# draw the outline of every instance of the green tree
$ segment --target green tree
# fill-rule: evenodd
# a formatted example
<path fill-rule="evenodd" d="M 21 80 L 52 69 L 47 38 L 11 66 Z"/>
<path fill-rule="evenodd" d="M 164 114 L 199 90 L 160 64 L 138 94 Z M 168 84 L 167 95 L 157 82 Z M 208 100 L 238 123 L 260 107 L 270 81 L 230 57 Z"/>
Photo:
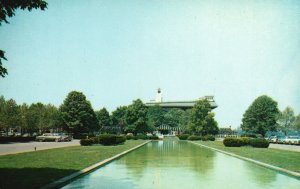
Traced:
<path fill-rule="evenodd" d="M 27 122 L 28 112 L 29 106 L 25 103 L 23 103 L 20 107 L 19 105 L 20 111 L 20 120 L 21 132 L 22 134 L 25 133 L 28 127 L 28 120 Z"/>
<path fill-rule="evenodd" d="M 164 118 L 163 122 L 165 123 L 163 124 L 169 125 L 171 127 L 181 127 L 183 121 L 183 117 L 185 113 L 185 111 L 181 109 L 175 108 L 173 108 L 171 109 L 164 114 L 163 118 Z"/>
<path fill-rule="evenodd" d="M 112 125 L 116 127 L 120 127 L 121 131 L 122 132 L 123 132 L 126 124 L 125 115 L 127 110 L 127 106 L 120 106 L 122 107 L 118 107 L 115 111 L 113 111 L 111 116 L 112 124 Z"/>
<path fill-rule="evenodd" d="M 42 103 L 38 102 L 39 103 L 34 103 L 30 105 L 26 114 L 25 113 L 27 124 L 27 130 L 31 133 L 38 131 L 42 132 L 43 130 L 43 115 L 45 111 L 44 109 L 45 109 L 44 105 Z"/>
<path fill-rule="evenodd" d="M 201 100 L 199 100 L 194 106 L 191 111 L 191 118 L 189 126 L 192 133 L 197 134 L 203 135 L 210 134 L 217 134 L 218 130 L 217 123 L 214 119 L 214 114 L 209 111 L 211 111 L 211 107 L 209 101 L 205 99 Z"/>
<path fill-rule="evenodd" d="M 150 131 L 151 131 L 155 128 L 151 128 L 148 124 L 147 126 L 147 108 L 140 99 L 136 99 L 131 105 L 129 105 L 125 115 L 125 119 L 126 123 L 125 130 L 127 132 L 138 133 L 142 133 Z"/>
<path fill-rule="evenodd" d="M 15 11 L 16 9 L 20 9 L 24 10 L 27 9 L 30 11 L 33 9 L 39 9 L 44 10 L 47 8 L 47 4 L 45 1 L 41 0 L 0 0 L 0 27 L 2 23 L 2 22 L 9 23 L 7 19 L 15 15 Z M 2 50 L 0 50 L 0 76 L 4 78 L 7 73 L 7 69 L 2 66 L 2 60 L 7 60 L 5 57 L 5 52 Z"/>
<path fill-rule="evenodd" d="M 20 121 L 20 111 L 19 107 L 15 101 L 16 100 L 10 99 L 6 101 L 5 102 L 4 97 L 1 97 L 0 103 L 1 107 L 1 114 L 0 120 L 1 128 L 4 129 L 8 134 L 9 128 L 14 127 L 19 125 Z"/>
<path fill-rule="evenodd" d="M 101 110 L 96 112 L 97 120 L 98 118 L 99 127 L 102 128 L 106 126 L 111 126 L 111 119 L 109 113 L 106 109 L 107 108 L 102 108 Z"/>
<path fill-rule="evenodd" d="M 205 121 L 206 123 L 203 128 L 202 131 L 202 135 L 207 135 L 209 134 L 214 135 L 218 134 L 219 130 L 217 121 L 214 118 L 215 114 L 211 112 L 210 111 L 206 117 L 205 116 Z"/>
<path fill-rule="evenodd" d="M 42 121 L 41 121 L 43 125 L 42 125 L 41 129 L 44 131 L 46 130 L 55 129 L 55 130 L 59 129 L 60 125 L 59 124 L 59 113 L 58 108 L 51 104 L 46 104 L 48 105 L 44 105 L 44 111 L 42 117 Z"/>
<path fill-rule="evenodd" d="M 231 129 L 231 127 L 227 128 L 219 128 L 219 134 L 224 134 L 229 135 L 233 134 L 234 131 Z"/>
<path fill-rule="evenodd" d="M 0 130 L 5 129 L 5 124 L 4 120 L 5 121 L 4 119 L 6 115 L 5 114 L 6 101 L 4 97 L 5 96 L 0 96 Z"/>
<path fill-rule="evenodd" d="M 290 107 L 288 107 L 290 106 L 286 107 L 283 111 L 279 113 L 278 118 L 278 122 L 277 120 L 278 125 L 278 129 L 284 132 L 285 132 L 286 135 L 287 131 L 293 128 L 294 122 L 296 118 L 294 114 L 294 110 Z"/>
<path fill-rule="evenodd" d="M 279 112 L 277 105 L 277 102 L 272 99 L 271 97 L 264 95 L 255 99 L 254 101 L 249 107 L 246 111 L 243 116 L 241 128 L 245 131 L 260 134 L 264 136 L 267 131 L 275 131 L 276 129 L 276 120 L 278 116 Z"/>
<path fill-rule="evenodd" d="M 294 129 L 300 132 L 300 114 L 298 114 L 295 118 L 294 124 L 293 125 L 293 129 Z"/>
<path fill-rule="evenodd" d="M 164 120 L 164 116 L 165 112 L 160 106 L 156 105 L 157 106 L 149 107 L 148 106 L 147 115 L 147 124 L 152 127 L 158 127 L 163 124 Z"/>
<path fill-rule="evenodd" d="M 77 135 L 81 133 L 87 133 L 91 132 L 96 131 L 99 129 L 96 115 L 90 103 L 86 98 L 86 97 L 82 92 L 72 91 L 67 96 L 63 103 L 60 107 L 59 109 L 61 118 L 61 123 L 64 128 L 69 132 L 71 132 Z"/>

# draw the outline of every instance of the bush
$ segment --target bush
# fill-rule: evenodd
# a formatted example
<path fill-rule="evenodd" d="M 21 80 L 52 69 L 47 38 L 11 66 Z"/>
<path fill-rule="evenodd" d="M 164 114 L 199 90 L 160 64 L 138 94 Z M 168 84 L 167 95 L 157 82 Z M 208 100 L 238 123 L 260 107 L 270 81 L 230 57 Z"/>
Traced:
<path fill-rule="evenodd" d="M 182 134 L 178 136 L 180 140 L 187 140 L 188 139 L 190 135 L 186 134 Z"/>
<path fill-rule="evenodd" d="M 105 145 L 114 145 L 124 143 L 126 141 L 126 137 L 124 136 L 109 134 L 102 134 L 104 135 L 100 135 L 99 138 L 99 143 Z"/>
<path fill-rule="evenodd" d="M 255 138 L 256 138 L 258 137 L 254 134 L 242 134 L 241 137 Z"/>
<path fill-rule="evenodd" d="M 204 135 L 206 136 L 202 136 L 201 139 L 203 141 L 215 141 L 215 137 L 212 135 Z"/>
<path fill-rule="evenodd" d="M 93 144 L 94 144 L 94 140 L 92 139 L 81 139 L 80 142 L 81 145 L 84 146 L 89 146 Z"/>
<path fill-rule="evenodd" d="M 148 136 L 146 135 L 137 135 L 137 137 L 136 135 L 137 139 L 147 140 L 148 138 Z"/>
<path fill-rule="evenodd" d="M 84 139 L 91 138 L 95 137 L 95 134 L 76 134 L 78 135 L 73 135 L 73 138 L 76 139 Z"/>
<path fill-rule="evenodd" d="M 251 144 L 249 142 L 251 138 L 249 137 L 241 137 L 240 139 L 242 142 L 242 146 L 246 146 Z"/>
<path fill-rule="evenodd" d="M 197 140 L 201 140 L 202 137 L 201 136 L 191 135 L 193 136 L 189 136 L 188 139 L 189 140 L 193 141 Z"/>
<path fill-rule="evenodd" d="M 130 140 L 134 139 L 134 136 L 130 135 L 126 135 L 126 140 Z"/>
<path fill-rule="evenodd" d="M 14 136 L 4 136 L 2 137 L 1 135 L 0 139 L 0 143 L 16 142 L 27 142 L 34 141 L 36 137 L 30 137 Z"/>
<path fill-rule="evenodd" d="M 249 140 L 249 144 L 253 147 L 260 148 L 267 148 L 269 147 L 269 143 L 266 139 L 262 138 L 254 138 Z"/>
<path fill-rule="evenodd" d="M 159 137 L 155 135 L 156 136 L 149 136 L 148 139 L 153 140 L 158 140 L 159 138 Z"/>
<path fill-rule="evenodd" d="M 238 147 L 242 146 L 242 142 L 243 143 L 241 139 L 237 138 L 228 137 L 223 140 L 223 144 L 227 147 Z"/>

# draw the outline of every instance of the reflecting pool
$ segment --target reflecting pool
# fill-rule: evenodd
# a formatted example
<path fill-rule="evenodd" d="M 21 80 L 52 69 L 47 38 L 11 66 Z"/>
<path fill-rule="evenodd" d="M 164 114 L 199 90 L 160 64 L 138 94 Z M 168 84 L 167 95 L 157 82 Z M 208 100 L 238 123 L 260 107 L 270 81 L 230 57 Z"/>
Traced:
<path fill-rule="evenodd" d="M 280 188 L 289 189 L 300 188 L 300 180 L 293 178 L 272 170 L 220 153 L 195 145 L 185 141 L 158 141 L 151 142 L 144 146 L 86 175 L 85 175 L 65 186 L 64 189 L 71 188 L 132 189 L 178 189 L 191 189 L 195 188 L 216 189 L 220 188 L 239 189 L 246 189 L 266 188 L 275 189 Z"/>

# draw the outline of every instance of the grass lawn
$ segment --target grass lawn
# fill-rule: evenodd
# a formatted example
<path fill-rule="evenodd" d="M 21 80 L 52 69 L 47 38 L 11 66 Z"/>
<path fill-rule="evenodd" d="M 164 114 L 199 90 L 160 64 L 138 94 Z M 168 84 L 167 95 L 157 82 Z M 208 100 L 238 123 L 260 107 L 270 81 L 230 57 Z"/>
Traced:
<path fill-rule="evenodd" d="M 260 161 L 266 163 L 293 171 L 300 172 L 300 153 L 291 151 L 277 149 L 267 148 L 254 148 L 250 146 L 238 147 L 225 147 L 221 141 L 213 141 L 215 142 L 207 141 L 197 141 L 196 143 L 202 144 L 211 147 L 228 152 L 229 152 L 245 157 Z"/>
<path fill-rule="evenodd" d="M 69 147 L 46 150 L 10 155 L 6 155 L 0 156 L 0 189 L 11 188 L 37 188 L 56 180 L 59 178 L 80 170 L 124 151 L 134 147 L 146 141 L 143 140 L 128 140 L 123 145 L 111 146 L 104 146 L 100 145 L 88 146 L 83 146 Z"/>

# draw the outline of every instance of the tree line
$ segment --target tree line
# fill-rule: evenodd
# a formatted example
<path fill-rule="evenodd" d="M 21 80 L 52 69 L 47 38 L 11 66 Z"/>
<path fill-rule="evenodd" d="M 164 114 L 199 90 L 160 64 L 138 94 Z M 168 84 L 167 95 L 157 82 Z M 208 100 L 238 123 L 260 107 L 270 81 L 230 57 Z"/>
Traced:
<path fill-rule="evenodd" d="M 67 96 L 61 105 L 57 107 L 51 104 L 35 103 L 28 105 L 26 103 L 19 105 L 13 99 L 5 100 L 3 96 L 0 97 L 0 130 L 7 132 L 12 128 L 19 128 L 21 133 L 41 133 L 53 131 L 57 132 L 63 131 L 77 135 L 91 133 L 132 133 L 136 134 L 140 133 L 153 132 L 161 125 L 167 125 L 171 127 L 176 127 L 181 128 L 182 132 L 199 135 L 214 134 L 218 133 L 218 125 L 214 118 L 214 113 L 211 112 L 210 105 L 207 100 L 199 100 L 192 109 L 185 110 L 179 109 L 164 109 L 158 106 L 148 107 L 139 99 L 135 100 L 129 106 L 121 106 L 116 109 L 110 114 L 105 107 L 95 112 L 90 102 L 82 92 L 72 91 Z"/>

